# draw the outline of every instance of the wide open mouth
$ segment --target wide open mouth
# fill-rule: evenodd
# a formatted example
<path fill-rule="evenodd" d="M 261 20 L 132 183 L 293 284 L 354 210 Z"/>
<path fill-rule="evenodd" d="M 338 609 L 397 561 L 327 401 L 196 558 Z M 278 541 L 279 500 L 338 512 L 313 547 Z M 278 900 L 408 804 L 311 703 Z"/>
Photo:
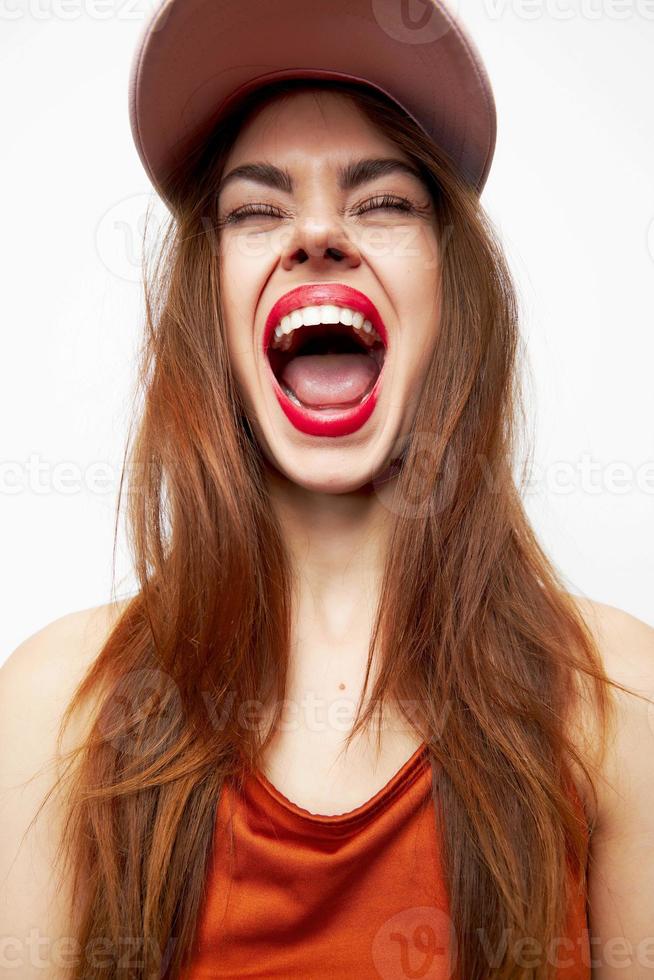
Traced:
<path fill-rule="evenodd" d="M 359 327 L 342 322 L 302 325 L 286 334 L 274 332 L 267 350 L 268 359 L 273 373 L 282 391 L 296 405 L 315 411 L 332 412 L 356 407 L 365 401 L 374 387 L 382 371 L 386 351 L 383 341 L 367 319 Z"/>

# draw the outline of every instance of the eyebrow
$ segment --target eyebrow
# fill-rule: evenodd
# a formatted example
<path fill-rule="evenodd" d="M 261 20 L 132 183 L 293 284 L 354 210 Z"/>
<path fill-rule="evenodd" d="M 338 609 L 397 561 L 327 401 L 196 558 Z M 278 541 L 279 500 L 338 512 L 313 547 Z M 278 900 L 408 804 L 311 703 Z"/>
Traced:
<path fill-rule="evenodd" d="M 424 182 L 420 172 L 413 166 L 399 159 L 393 158 L 368 158 L 351 162 L 339 168 L 338 175 L 339 190 L 348 191 L 382 176 L 397 173 L 403 173 Z M 217 195 L 221 193 L 228 184 L 239 179 L 250 180 L 291 194 L 295 186 L 289 170 L 279 168 L 267 162 L 245 163 L 235 168 L 222 178 L 218 186 Z"/>

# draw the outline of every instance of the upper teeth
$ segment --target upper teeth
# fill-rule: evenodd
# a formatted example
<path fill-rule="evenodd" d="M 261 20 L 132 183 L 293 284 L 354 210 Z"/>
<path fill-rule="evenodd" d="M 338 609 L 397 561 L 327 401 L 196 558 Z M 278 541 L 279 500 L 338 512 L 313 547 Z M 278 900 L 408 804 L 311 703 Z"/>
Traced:
<path fill-rule="evenodd" d="M 321 323 L 327 324 L 340 322 L 356 329 L 367 346 L 371 346 L 381 338 L 369 319 L 365 319 L 361 312 L 350 308 L 333 305 L 323 305 L 319 306 L 309 306 L 297 309 L 282 318 L 274 331 L 271 347 L 287 351 L 291 344 L 293 332 L 304 326 L 315 325 Z"/>

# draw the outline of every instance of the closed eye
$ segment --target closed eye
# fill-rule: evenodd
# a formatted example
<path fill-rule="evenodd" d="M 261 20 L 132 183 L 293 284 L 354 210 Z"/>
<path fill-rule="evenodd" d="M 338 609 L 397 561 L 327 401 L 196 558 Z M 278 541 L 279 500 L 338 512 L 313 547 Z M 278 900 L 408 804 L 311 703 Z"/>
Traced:
<path fill-rule="evenodd" d="M 394 209 L 407 212 L 415 210 L 412 204 L 407 199 L 394 197 L 391 195 L 386 194 L 371 199 L 363 204 L 370 205 L 367 207 L 361 206 L 356 213 L 359 214 L 370 210 L 381 209 Z"/>
<path fill-rule="evenodd" d="M 368 211 L 380 209 L 387 210 L 397 210 L 405 212 L 415 211 L 414 206 L 407 199 L 385 194 L 368 200 L 356 209 L 355 214 L 362 214 Z M 246 205 L 230 213 L 220 223 L 224 225 L 236 223 L 251 215 L 278 217 L 284 217 L 283 213 L 272 205 L 254 203 Z"/>

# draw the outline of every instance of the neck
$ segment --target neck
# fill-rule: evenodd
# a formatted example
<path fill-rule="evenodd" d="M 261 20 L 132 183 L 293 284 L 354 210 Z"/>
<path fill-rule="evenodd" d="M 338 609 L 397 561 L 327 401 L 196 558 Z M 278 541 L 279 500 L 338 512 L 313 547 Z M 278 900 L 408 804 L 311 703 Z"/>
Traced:
<path fill-rule="evenodd" d="M 297 604 L 297 630 L 299 635 L 336 645 L 362 641 L 367 646 L 377 603 L 390 527 L 389 513 L 373 490 L 366 488 L 345 494 L 333 494 L 310 491 L 290 481 L 275 470 L 269 469 L 267 475 L 271 502 L 280 523 L 295 576 Z"/>

